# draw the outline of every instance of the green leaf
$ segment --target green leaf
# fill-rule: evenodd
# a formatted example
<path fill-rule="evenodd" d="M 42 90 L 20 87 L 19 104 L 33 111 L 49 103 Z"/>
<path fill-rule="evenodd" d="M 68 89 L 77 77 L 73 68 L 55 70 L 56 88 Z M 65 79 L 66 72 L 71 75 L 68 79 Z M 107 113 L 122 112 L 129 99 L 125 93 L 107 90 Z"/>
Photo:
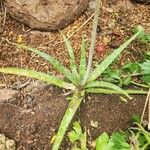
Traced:
<path fill-rule="evenodd" d="M 142 79 L 146 84 L 150 85 L 150 75 L 144 75 L 142 78 Z"/>
<path fill-rule="evenodd" d="M 146 61 L 141 64 L 140 63 L 141 70 L 142 70 L 144 74 L 150 74 L 150 60 L 146 60 Z"/>
<path fill-rule="evenodd" d="M 130 132 L 132 133 L 132 138 L 136 139 L 137 141 L 138 139 L 138 148 L 141 148 L 143 150 L 149 150 L 150 146 L 150 132 L 149 132 L 139 123 L 135 122 L 135 125 L 137 126 L 130 128 Z M 137 144 L 135 143 L 136 145 L 133 146 L 137 146 Z"/>
<path fill-rule="evenodd" d="M 108 68 L 109 69 L 105 69 L 107 70 L 103 73 L 110 76 L 108 77 L 110 78 L 120 80 L 121 80 L 120 75 L 120 70 Z"/>
<path fill-rule="evenodd" d="M 94 93 L 101 94 L 99 93 L 106 94 L 122 94 L 122 92 L 120 93 L 119 91 L 106 89 L 100 88 L 88 88 L 87 87 L 86 92 L 90 93 Z M 140 94 L 145 95 L 149 92 L 148 91 L 136 90 L 135 90 L 123 90 L 129 94 Z"/>
<path fill-rule="evenodd" d="M 96 150 L 112 150 L 114 143 L 113 142 L 109 142 L 109 137 L 107 133 L 105 131 L 103 134 L 99 136 L 96 140 Z"/>
<path fill-rule="evenodd" d="M 26 49 L 30 51 L 35 53 L 36 54 L 40 56 L 46 60 L 56 69 L 61 73 L 64 75 L 65 75 L 65 77 L 69 79 L 71 82 L 76 83 L 75 79 L 74 81 L 74 77 L 73 75 L 70 71 L 70 70 L 64 67 L 58 60 L 43 52 L 35 48 L 32 48 L 24 45 L 16 44 L 13 43 L 13 45 L 15 45 L 19 47 L 19 48 Z"/>
<path fill-rule="evenodd" d="M 141 78 L 146 84 L 150 85 L 150 60 L 147 60 L 142 63 L 140 65 L 143 75 L 144 74 Z"/>
<path fill-rule="evenodd" d="M 68 133 L 69 140 L 73 143 L 77 141 L 78 139 L 80 141 L 81 145 L 81 150 L 86 150 L 86 137 L 87 139 L 86 135 L 86 131 L 85 133 L 82 133 L 82 129 L 81 128 L 79 120 L 78 122 L 73 123 L 73 130 Z"/>
<path fill-rule="evenodd" d="M 128 137 L 126 133 L 122 132 L 113 133 L 110 139 L 108 135 L 108 134 L 104 132 L 103 134 L 99 136 L 99 137 L 96 141 L 96 150 L 131 150 L 131 148 L 129 144 L 127 142 L 127 137 Z"/>
<path fill-rule="evenodd" d="M 150 52 L 145 53 L 149 56 L 150 56 Z"/>
<path fill-rule="evenodd" d="M 122 79 L 122 84 L 125 85 L 129 85 L 130 84 L 132 79 L 131 80 L 131 76 L 127 76 L 126 78 Z"/>
<path fill-rule="evenodd" d="M 96 69 L 92 72 L 88 80 L 88 82 L 91 82 L 98 78 L 105 70 L 106 69 L 107 69 L 110 64 L 114 61 L 125 48 L 137 37 L 143 30 L 140 26 L 139 28 L 140 28 L 136 34 L 135 34 L 128 40 L 118 48 L 119 49 L 114 50 L 114 52 L 107 57 L 102 63 L 98 65 Z"/>
<path fill-rule="evenodd" d="M 57 86 L 62 87 L 66 89 L 70 89 L 75 90 L 75 86 L 74 85 L 67 82 L 65 82 L 62 80 L 56 77 L 45 73 L 32 70 L 28 69 L 14 68 L 0 68 L 0 72 L 3 73 L 18 75 L 20 75 L 28 77 L 37 79 L 43 81 L 43 82 L 47 82 L 49 84 L 53 84 Z"/>
<path fill-rule="evenodd" d="M 80 139 L 82 132 L 81 127 L 79 122 L 75 122 L 74 124 L 73 122 L 73 130 L 68 133 L 69 140 L 73 143 L 74 142 L 78 140 L 80 140 Z"/>
<path fill-rule="evenodd" d="M 83 150 L 77 147 L 74 147 L 70 150 Z"/>
<path fill-rule="evenodd" d="M 138 35 L 138 38 L 141 42 L 146 43 L 150 42 L 150 34 L 143 31 Z M 138 27 L 137 27 L 135 27 L 133 31 L 134 31 L 135 34 L 139 29 Z"/>
<path fill-rule="evenodd" d="M 117 133 L 113 133 L 111 137 L 111 140 L 114 144 L 115 142 L 114 148 L 112 149 L 117 150 L 130 150 L 131 149 L 129 144 L 127 142 L 127 135 L 123 132 L 115 132 Z"/>
<path fill-rule="evenodd" d="M 140 123 L 141 121 L 141 117 L 138 115 L 133 115 L 131 116 L 131 120 L 134 124 L 134 122 Z"/>
<path fill-rule="evenodd" d="M 82 40 L 81 51 L 80 63 L 79 70 L 80 79 L 82 80 L 84 78 L 86 70 L 86 46 L 84 36 L 82 36 Z"/>
<path fill-rule="evenodd" d="M 83 99 L 83 93 L 85 93 L 84 91 L 80 91 L 80 92 L 76 90 L 73 95 L 72 100 L 71 100 L 63 118 L 59 127 L 59 129 L 57 133 L 56 137 L 52 150 L 58 150 L 62 141 L 66 131 L 73 117 L 80 105 Z"/>
<path fill-rule="evenodd" d="M 123 68 L 123 69 L 125 72 L 134 73 L 139 73 L 141 71 L 139 63 L 136 62 L 132 63 L 130 62 L 126 64 Z"/>
<path fill-rule="evenodd" d="M 87 136 L 85 131 L 84 134 L 83 132 L 80 138 L 81 146 L 81 150 L 87 150 L 86 146 L 87 140 Z"/>
<path fill-rule="evenodd" d="M 114 84 L 108 82 L 102 81 L 94 81 L 91 83 L 87 84 L 86 88 L 94 88 L 92 87 L 97 88 L 103 87 L 101 88 L 111 89 L 117 91 L 121 94 L 123 94 L 129 98 L 131 99 L 131 98 L 125 90 L 123 90 L 118 86 L 117 86 Z"/>
<path fill-rule="evenodd" d="M 62 32 L 61 33 L 62 35 L 66 46 L 67 48 L 70 60 L 70 67 L 72 72 L 76 78 L 78 81 L 79 79 L 79 75 L 77 71 L 77 66 L 76 66 L 74 54 L 73 49 L 70 42 Z"/>

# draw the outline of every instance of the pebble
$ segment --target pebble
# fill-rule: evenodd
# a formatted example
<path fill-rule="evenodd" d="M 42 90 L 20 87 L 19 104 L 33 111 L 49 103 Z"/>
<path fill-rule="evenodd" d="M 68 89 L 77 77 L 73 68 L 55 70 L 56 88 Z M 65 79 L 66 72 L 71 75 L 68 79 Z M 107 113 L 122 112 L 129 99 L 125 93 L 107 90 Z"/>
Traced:
<path fill-rule="evenodd" d="M 4 134 L 0 134 L 0 150 L 16 150 L 16 145 L 14 140 L 10 139 L 7 138 Z"/>
<path fill-rule="evenodd" d="M 96 7 L 96 0 L 91 0 L 89 3 L 89 9 L 94 10 Z"/>

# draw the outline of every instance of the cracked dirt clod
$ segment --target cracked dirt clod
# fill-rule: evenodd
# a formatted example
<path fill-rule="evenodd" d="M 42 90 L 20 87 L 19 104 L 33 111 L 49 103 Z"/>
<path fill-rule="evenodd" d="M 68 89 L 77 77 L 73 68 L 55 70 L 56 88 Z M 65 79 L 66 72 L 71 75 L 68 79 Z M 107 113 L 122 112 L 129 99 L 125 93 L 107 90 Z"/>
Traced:
<path fill-rule="evenodd" d="M 15 98 L 16 98 L 19 93 L 19 92 L 15 90 L 9 89 L 3 88 L 5 89 L 0 89 L 0 102 L 1 102 Z"/>
<path fill-rule="evenodd" d="M 14 0 L 5 0 L 5 7 L 6 5 L 8 11 L 13 17 L 34 29 L 49 30 L 57 30 L 65 27 L 70 23 L 76 20 L 79 15 L 87 8 L 88 4 L 88 0 L 64 0 L 66 1 L 58 0 L 23 0 L 25 1 L 18 0 L 20 1 Z"/>

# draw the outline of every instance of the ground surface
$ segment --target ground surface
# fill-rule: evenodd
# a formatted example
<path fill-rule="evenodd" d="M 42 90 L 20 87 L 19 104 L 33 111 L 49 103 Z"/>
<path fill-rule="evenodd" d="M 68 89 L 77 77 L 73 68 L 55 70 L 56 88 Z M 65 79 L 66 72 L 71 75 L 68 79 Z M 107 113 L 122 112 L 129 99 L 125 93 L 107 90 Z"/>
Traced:
<path fill-rule="evenodd" d="M 20 89 L 17 97 L 0 103 L 0 132 L 5 134 L 10 138 L 17 140 L 18 149 L 23 149 L 27 150 L 34 149 L 40 149 L 38 150 L 48 149 L 49 145 L 49 140 L 57 130 L 59 124 L 67 106 L 66 96 L 64 96 L 65 91 L 51 86 L 47 86 L 34 92 L 29 91 L 24 88 Z M 46 32 L 32 31 L 27 27 L 11 18 L 8 14 L 5 16 L 5 9 L 3 6 L 0 18 L 1 27 L 0 32 L 1 36 L 0 43 L 0 67 L 9 66 L 17 66 L 25 68 L 30 68 L 47 72 L 48 70 L 62 78 L 55 70 L 42 59 L 27 51 L 18 49 L 12 46 L 3 39 L 6 38 L 13 42 L 24 43 L 33 47 L 37 47 L 50 54 L 60 60 L 64 65 L 68 66 L 69 64 L 67 53 L 59 32 Z M 82 104 L 80 111 L 76 115 L 75 120 L 81 120 L 82 126 L 86 126 L 92 141 L 102 132 L 107 131 L 110 133 L 117 130 L 127 128 L 129 125 L 129 117 L 133 114 L 141 114 L 144 105 L 145 97 L 143 96 L 135 96 L 133 100 L 128 102 L 128 104 L 121 102 L 119 98 L 113 95 L 104 96 L 98 95 L 90 95 L 86 97 L 86 102 Z M 118 47 L 128 36 L 132 35 L 132 30 L 134 26 L 140 24 L 145 28 L 147 32 L 150 32 L 150 5 L 144 5 L 125 3 L 121 0 L 116 0 L 110 1 L 108 0 L 103 2 L 99 21 L 99 25 L 102 31 L 98 33 L 97 44 L 106 44 L 107 50 L 102 53 L 95 53 L 94 58 L 95 63 L 100 61 L 105 58 L 108 53 L 112 52 L 114 47 Z M 142 57 L 143 52 L 147 50 L 147 47 L 135 41 L 129 49 L 124 52 L 119 62 L 121 65 L 127 60 L 133 61 Z M 79 61 L 79 55 L 81 39 L 81 33 L 85 33 L 88 44 L 89 43 L 91 32 L 92 18 L 82 29 L 70 38 L 74 48 L 77 61 Z M 9 88 L 17 89 L 24 83 L 28 81 L 27 78 L 8 75 L 0 74 L 0 88 L 6 87 Z M 89 8 L 78 20 L 63 30 L 64 33 L 68 36 L 72 35 L 94 12 Z M 90 126 L 91 121 L 100 123 L 97 129 Z M 66 149 L 63 144 L 62 148 Z M 32 78 L 29 82 L 33 82 Z"/>

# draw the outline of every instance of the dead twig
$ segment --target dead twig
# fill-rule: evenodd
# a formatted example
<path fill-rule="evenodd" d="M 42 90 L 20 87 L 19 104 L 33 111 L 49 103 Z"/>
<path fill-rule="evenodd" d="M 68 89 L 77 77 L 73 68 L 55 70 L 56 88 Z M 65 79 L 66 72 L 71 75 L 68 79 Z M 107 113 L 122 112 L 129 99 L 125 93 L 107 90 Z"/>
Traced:
<path fill-rule="evenodd" d="M 67 37 L 67 41 L 68 40 L 81 29 L 93 18 L 94 14 L 94 12 L 82 25 L 69 36 Z"/>
<path fill-rule="evenodd" d="M 68 40 L 75 34 L 80 30 L 93 18 L 94 14 L 94 12 L 82 25 L 69 36 L 67 37 L 67 41 Z M 56 46 L 58 44 L 64 43 L 63 39 L 62 41 L 57 42 L 52 46 Z"/>
<path fill-rule="evenodd" d="M 147 105 L 149 105 L 148 108 L 148 128 L 150 131 L 150 89 L 149 89 L 145 103 L 144 108 L 142 113 L 141 120 L 140 124 L 144 123 L 143 122 L 144 115 L 146 110 Z M 148 102 L 149 102 L 149 103 L 148 104 Z"/>
<path fill-rule="evenodd" d="M 3 24 L 2 29 L 4 29 L 6 21 L 7 9 L 4 5 L 4 13 Z"/>

